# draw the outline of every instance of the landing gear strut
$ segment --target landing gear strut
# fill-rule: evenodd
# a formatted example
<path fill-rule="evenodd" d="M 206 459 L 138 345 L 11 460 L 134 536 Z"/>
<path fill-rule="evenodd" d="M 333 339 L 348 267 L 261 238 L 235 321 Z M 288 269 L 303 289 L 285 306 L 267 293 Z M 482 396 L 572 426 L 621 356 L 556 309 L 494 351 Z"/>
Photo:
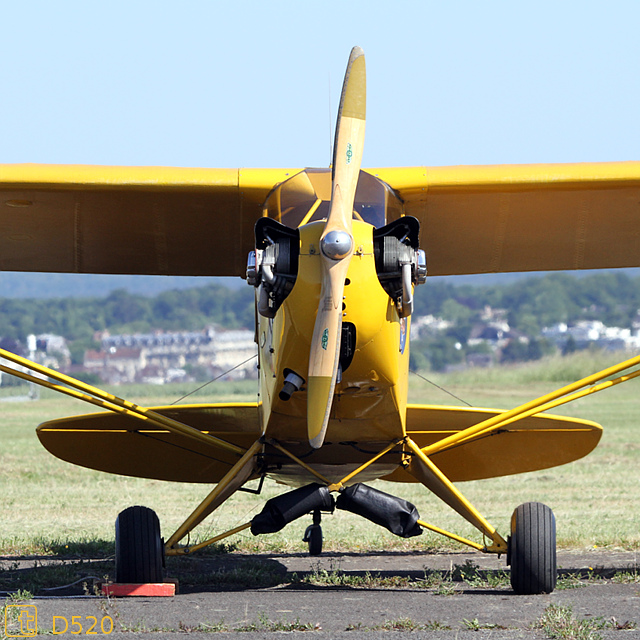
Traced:
<path fill-rule="evenodd" d="M 322 529 L 320 524 L 321 522 L 321 514 L 320 510 L 314 510 L 313 515 L 313 524 L 309 525 L 305 531 L 303 542 L 308 542 L 309 554 L 313 556 L 321 555 L 322 551 L 323 541 Z"/>

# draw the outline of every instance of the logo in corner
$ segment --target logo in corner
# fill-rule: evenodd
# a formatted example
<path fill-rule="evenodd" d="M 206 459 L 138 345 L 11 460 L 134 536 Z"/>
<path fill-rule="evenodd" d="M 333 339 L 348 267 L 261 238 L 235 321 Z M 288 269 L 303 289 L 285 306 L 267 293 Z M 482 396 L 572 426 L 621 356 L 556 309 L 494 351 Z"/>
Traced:
<path fill-rule="evenodd" d="M 34 605 L 15 605 L 7 604 L 5 610 L 5 637 L 35 637 L 37 634 L 37 607 Z"/>

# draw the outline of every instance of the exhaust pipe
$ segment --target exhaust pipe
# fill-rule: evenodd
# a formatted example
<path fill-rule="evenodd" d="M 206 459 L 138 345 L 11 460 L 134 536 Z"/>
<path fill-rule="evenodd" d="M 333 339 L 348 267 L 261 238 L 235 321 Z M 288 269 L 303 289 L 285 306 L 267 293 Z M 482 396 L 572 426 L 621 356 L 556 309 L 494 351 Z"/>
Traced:
<path fill-rule="evenodd" d="M 283 387 L 279 393 L 279 398 L 283 401 L 288 401 L 293 393 L 301 388 L 305 381 L 303 378 L 293 371 L 289 369 L 284 369 L 285 378 L 285 382 Z"/>

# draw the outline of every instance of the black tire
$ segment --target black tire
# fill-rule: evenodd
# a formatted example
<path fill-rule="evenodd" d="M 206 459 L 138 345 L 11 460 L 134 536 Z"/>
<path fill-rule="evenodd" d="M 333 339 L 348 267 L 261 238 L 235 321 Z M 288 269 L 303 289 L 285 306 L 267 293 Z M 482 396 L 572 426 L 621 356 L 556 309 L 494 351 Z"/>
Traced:
<path fill-rule="evenodd" d="M 115 543 L 116 551 L 115 566 L 115 582 L 120 583 L 158 583 L 163 582 L 163 543 L 160 533 L 160 526 L 158 518 L 155 512 L 147 507 L 139 506 L 134 506 L 126 509 L 117 516 L 115 527 Z"/>
<path fill-rule="evenodd" d="M 323 538 L 321 526 L 316 524 L 312 524 L 306 529 L 304 541 L 307 541 L 310 555 L 314 556 L 318 556 L 322 554 Z"/>
<path fill-rule="evenodd" d="M 534 501 L 517 506 L 511 518 L 511 535 L 509 541 L 509 563 L 511 567 L 511 585 L 517 595 L 551 593 L 555 589 L 557 576 L 556 549 L 556 526 L 554 514 L 548 506 Z"/>

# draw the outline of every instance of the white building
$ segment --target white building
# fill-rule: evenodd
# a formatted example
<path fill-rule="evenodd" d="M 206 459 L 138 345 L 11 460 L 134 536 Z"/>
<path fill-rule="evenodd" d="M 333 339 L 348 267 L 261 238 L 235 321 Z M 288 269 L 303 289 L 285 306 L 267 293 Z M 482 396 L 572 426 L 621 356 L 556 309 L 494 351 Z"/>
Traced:
<path fill-rule="evenodd" d="M 210 327 L 202 331 L 182 331 L 174 332 L 156 331 L 151 333 L 111 335 L 107 332 L 96 335 L 103 348 L 99 351 L 88 351 L 85 356 L 85 368 L 98 374 L 104 380 L 112 383 L 123 382 L 140 382 L 160 384 L 189 378 L 188 371 L 196 368 L 205 369 L 213 378 L 230 370 L 229 379 L 256 378 L 256 363 L 253 357 L 258 352 L 254 340 L 254 332 L 246 329 L 228 330 Z"/>

